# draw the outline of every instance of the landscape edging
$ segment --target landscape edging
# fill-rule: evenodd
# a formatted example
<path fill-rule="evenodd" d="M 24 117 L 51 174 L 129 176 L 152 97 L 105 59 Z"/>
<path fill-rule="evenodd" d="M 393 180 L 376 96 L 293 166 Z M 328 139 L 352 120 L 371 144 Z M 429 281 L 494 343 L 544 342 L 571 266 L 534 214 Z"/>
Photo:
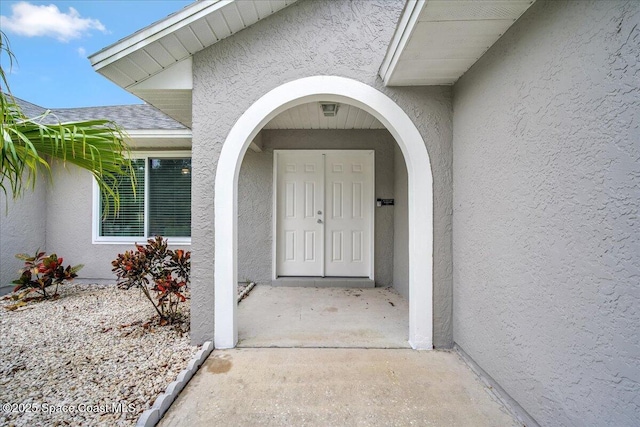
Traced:
<path fill-rule="evenodd" d="M 137 422 L 135 427 L 152 427 L 157 424 L 190 380 L 213 350 L 213 342 L 207 341 L 188 364 L 186 369 L 180 372 L 175 380 L 168 385 L 164 393 L 160 394 L 156 399 L 152 407 L 142 413 Z"/>

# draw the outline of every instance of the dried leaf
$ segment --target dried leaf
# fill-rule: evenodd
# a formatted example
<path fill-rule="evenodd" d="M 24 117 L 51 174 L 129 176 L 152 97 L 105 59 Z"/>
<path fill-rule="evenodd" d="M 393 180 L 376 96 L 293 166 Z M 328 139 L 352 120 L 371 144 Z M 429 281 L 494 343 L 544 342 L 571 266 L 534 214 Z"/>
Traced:
<path fill-rule="evenodd" d="M 28 303 L 24 301 L 20 301 L 15 304 L 5 306 L 5 309 L 9 311 L 14 311 L 21 307 L 28 305 L 26 304 Z"/>

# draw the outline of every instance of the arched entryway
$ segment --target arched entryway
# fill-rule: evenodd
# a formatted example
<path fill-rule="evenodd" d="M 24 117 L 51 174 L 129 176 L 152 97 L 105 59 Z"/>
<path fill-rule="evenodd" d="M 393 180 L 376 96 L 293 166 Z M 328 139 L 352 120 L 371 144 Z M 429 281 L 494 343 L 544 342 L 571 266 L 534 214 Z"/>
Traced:
<path fill-rule="evenodd" d="M 215 188 L 215 280 L 214 344 L 216 348 L 231 348 L 236 345 L 238 337 L 236 308 L 237 266 L 237 211 L 238 181 L 241 163 L 248 146 L 265 124 L 282 112 L 297 105 L 317 101 L 339 102 L 353 105 L 366 111 L 378 119 L 394 137 L 404 156 L 408 175 L 409 277 L 409 343 L 415 349 L 432 349 L 433 322 L 432 317 L 432 297 L 433 293 L 432 272 L 433 223 L 432 219 L 433 205 L 431 165 L 424 141 L 414 124 L 399 106 L 384 94 L 365 84 L 348 78 L 329 76 L 316 76 L 301 79 L 281 85 L 266 94 L 249 107 L 232 128 L 224 144 L 217 166 Z"/>

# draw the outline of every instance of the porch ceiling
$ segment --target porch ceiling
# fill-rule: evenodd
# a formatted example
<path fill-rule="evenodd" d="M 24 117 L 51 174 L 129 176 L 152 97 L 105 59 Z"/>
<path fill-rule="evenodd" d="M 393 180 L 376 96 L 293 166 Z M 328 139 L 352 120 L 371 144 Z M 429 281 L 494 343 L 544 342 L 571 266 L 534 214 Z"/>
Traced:
<path fill-rule="evenodd" d="M 339 104 L 338 110 L 335 117 L 325 117 L 321 110 L 320 104 L 315 102 L 300 105 L 289 109 L 281 113 L 265 125 L 264 129 L 385 129 L 384 125 L 373 116 L 367 112 L 354 106 L 346 104 Z"/>
<path fill-rule="evenodd" d="M 380 74 L 386 86 L 439 85 L 452 85 L 485 53 L 536 0 L 409 0 L 401 17 L 393 39 L 380 69 Z"/>

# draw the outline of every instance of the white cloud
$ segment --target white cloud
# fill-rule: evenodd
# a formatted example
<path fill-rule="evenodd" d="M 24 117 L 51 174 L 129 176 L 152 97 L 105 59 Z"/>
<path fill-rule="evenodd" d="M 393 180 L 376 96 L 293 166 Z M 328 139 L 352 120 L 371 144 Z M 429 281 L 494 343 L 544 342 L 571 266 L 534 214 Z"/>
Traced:
<path fill-rule="evenodd" d="M 4 15 L 0 16 L 0 25 L 5 31 L 28 37 L 43 36 L 52 37 L 64 42 L 78 38 L 92 30 L 107 32 L 103 24 L 98 19 L 82 18 L 76 9 L 70 7 L 67 13 L 61 12 L 56 5 L 34 5 L 27 2 L 20 2 L 12 5 L 12 15 L 8 17 Z"/>
<path fill-rule="evenodd" d="M 83 58 L 87 57 L 86 56 L 86 49 L 82 47 L 79 47 L 77 50 L 79 56 Z"/>

